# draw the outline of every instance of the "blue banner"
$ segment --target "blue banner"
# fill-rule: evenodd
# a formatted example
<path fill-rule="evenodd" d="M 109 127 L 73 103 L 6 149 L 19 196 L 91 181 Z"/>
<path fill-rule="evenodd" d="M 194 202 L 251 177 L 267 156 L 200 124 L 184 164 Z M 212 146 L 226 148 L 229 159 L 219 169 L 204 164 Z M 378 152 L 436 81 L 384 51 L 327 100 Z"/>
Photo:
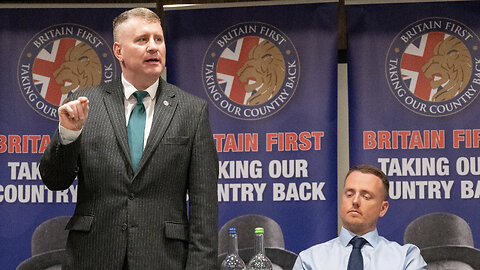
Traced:
<path fill-rule="evenodd" d="M 480 216 L 478 212 L 480 204 L 480 158 L 478 150 L 480 146 L 480 126 L 478 122 L 480 83 L 480 38 L 479 3 L 475 1 L 430 3 L 358 5 L 347 6 L 348 16 L 348 34 L 350 153 L 351 164 L 369 163 L 376 165 L 386 173 L 390 180 L 390 208 L 385 217 L 381 218 L 378 227 L 380 234 L 398 242 L 412 241 L 412 229 L 423 233 L 414 238 L 427 262 L 436 260 L 435 256 L 427 253 L 428 249 L 448 246 L 462 246 L 474 251 L 473 244 L 480 245 Z M 450 237 L 454 237 L 454 228 L 459 228 L 459 223 L 450 223 L 446 217 L 440 224 L 432 221 L 443 215 L 468 223 L 464 232 L 465 238 L 452 243 L 428 242 L 429 233 L 443 232 Z M 478 263 L 480 253 L 477 248 L 475 257 Z"/>
<path fill-rule="evenodd" d="M 277 222 L 283 232 L 286 249 L 296 253 L 308 247 L 335 237 L 337 233 L 336 96 L 337 51 L 336 46 L 336 17 L 337 3 L 318 3 L 275 6 L 223 8 L 167 11 L 167 76 L 170 82 L 209 101 L 211 125 L 220 159 L 218 191 L 220 227 L 233 218 L 249 214 L 263 215 Z M 253 232 L 238 232 L 253 238 Z"/>
<path fill-rule="evenodd" d="M 53 240 L 46 238 L 34 243 L 32 237 L 34 230 L 43 222 L 56 216 L 71 216 L 76 202 L 77 184 L 64 191 L 50 191 L 42 183 L 38 168 L 40 159 L 53 133 L 58 125 L 57 109 L 71 91 L 75 91 L 79 88 L 107 82 L 121 74 L 112 51 L 112 19 L 124 10 L 116 9 L 89 9 L 39 8 L 37 9 L 0 9 L 1 65 L 0 81 L 2 86 L 0 92 L 7 99 L 0 108 L 0 259 L 1 269 L 15 269 L 20 263 L 49 252 Z M 43 254 L 31 254 L 39 251 Z"/>

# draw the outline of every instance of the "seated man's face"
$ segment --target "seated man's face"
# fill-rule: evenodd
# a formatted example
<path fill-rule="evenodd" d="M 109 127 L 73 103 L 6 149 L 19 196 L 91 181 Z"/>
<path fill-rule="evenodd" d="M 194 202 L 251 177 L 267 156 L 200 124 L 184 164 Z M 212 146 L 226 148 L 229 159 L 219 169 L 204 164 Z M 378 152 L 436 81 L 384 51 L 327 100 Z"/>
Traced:
<path fill-rule="evenodd" d="M 384 216 L 388 208 L 388 201 L 385 200 L 386 196 L 386 191 L 380 178 L 370 173 L 363 173 L 359 171 L 352 171 L 345 181 L 340 210 L 340 215 L 344 227 L 351 232 L 358 235 L 363 235 L 375 229 L 378 218 Z"/>
<path fill-rule="evenodd" d="M 427 265 L 426 269 L 429 270 L 474 270 L 472 267 L 467 264 L 463 262 L 457 261 L 435 261 L 437 262 L 432 262 Z"/>

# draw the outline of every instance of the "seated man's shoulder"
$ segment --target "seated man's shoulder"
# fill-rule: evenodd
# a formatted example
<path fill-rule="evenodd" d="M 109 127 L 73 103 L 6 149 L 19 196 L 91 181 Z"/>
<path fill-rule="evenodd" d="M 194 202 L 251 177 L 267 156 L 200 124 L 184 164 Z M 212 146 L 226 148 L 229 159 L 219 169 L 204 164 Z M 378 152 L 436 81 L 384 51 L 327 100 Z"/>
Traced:
<path fill-rule="evenodd" d="M 417 246 L 408 243 L 403 245 L 396 242 L 388 240 L 383 237 L 379 237 L 379 241 L 376 248 L 379 252 L 377 254 L 379 259 L 389 257 L 388 265 L 402 265 L 405 267 L 401 269 L 425 269 L 426 264 L 424 260 L 421 255 L 420 250 Z M 385 262 L 378 262 L 378 264 Z"/>
<path fill-rule="evenodd" d="M 403 244 L 403 245 L 397 242 L 389 240 L 384 237 L 380 236 L 379 239 L 379 245 L 383 245 L 384 247 L 382 248 L 387 248 L 400 251 L 401 252 L 407 253 L 414 252 L 417 250 L 419 251 L 418 247 L 415 246 L 415 245 L 407 243 L 408 244 Z"/>
<path fill-rule="evenodd" d="M 338 238 L 334 238 L 326 242 L 320 243 L 310 247 L 300 252 L 300 255 L 306 256 L 317 255 L 320 253 L 322 254 L 327 253 L 332 251 L 332 247 L 333 247 L 336 241 L 338 241 Z"/>

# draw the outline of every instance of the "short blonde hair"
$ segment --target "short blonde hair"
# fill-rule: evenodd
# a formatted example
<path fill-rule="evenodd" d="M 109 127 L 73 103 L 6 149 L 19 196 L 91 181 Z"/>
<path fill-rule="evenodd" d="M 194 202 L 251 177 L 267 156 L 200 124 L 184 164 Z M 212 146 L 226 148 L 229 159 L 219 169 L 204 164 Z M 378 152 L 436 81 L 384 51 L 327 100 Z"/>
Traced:
<path fill-rule="evenodd" d="M 389 195 L 389 181 L 385 173 L 376 167 L 372 165 L 366 164 L 360 164 L 362 165 L 358 165 L 351 167 L 347 174 L 345 178 L 345 181 L 352 172 L 357 171 L 358 171 L 365 174 L 371 174 L 379 178 L 382 182 L 384 188 L 385 194 L 385 201 L 388 201 Z"/>
<path fill-rule="evenodd" d="M 128 19 L 136 17 L 137 18 L 142 18 L 149 22 L 159 22 L 161 25 L 161 21 L 158 15 L 154 12 L 149 9 L 145 8 L 133 8 L 122 13 L 116 17 L 113 21 L 113 34 L 114 42 L 118 41 L 118 26 L 127 21 Z"/>

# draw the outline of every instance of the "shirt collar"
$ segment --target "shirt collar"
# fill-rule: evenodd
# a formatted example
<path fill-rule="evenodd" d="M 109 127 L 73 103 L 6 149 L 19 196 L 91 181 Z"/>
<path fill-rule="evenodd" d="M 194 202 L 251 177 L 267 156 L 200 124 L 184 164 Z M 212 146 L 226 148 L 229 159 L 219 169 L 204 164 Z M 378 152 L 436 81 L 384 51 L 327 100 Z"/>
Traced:
<path fill-rule="evenodd" d="M 127 81 L 122 73 L 121 77 L 123 88 L 124 86 L 124 94 L 126 99 L 128 100 L 132 95 L 135 91 L 138 91 L 132 84 Z M 157 79 L 155 83 L 154 83 L 146 89 L 144 90 L 147 91 L 152 100 L 154 99 L 158 88 L 159 83 L 159 79 Z"/>
<path fill-rule="evenodd" d="M 348 246 L 351 239 L 355 236 L 357 236 L 355 234 L 346 229 L 342 226 L 340 233 L 339 238 L 340 241 L 343 246 Z M 378 232 L 376 227 L 374 230 L 367 233 L 363 235 L 360 236 L 364 238 L 365 238 L 372 247 L 376 246 L 379 240 L 379 237 Z"/>

